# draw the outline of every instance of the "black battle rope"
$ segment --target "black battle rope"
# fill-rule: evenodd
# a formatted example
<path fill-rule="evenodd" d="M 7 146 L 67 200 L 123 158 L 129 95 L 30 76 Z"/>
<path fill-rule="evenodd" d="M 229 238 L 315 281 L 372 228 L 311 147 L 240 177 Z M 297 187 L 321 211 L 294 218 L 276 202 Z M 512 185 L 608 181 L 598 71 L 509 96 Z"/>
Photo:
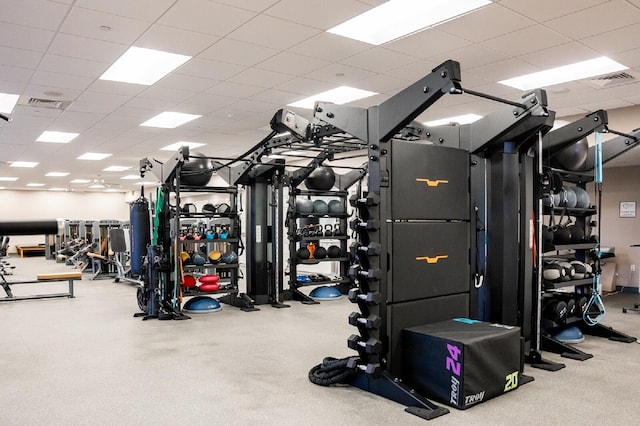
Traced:
<path fill-rule="evenodd" d="M 354 374 L 354 369 L 347 367 L 348 361 L 355 357 L 350 357 L 339 359 L 331 357 L 325 357 L 322 363 L 315 366 L 309 371 L 308 376 L 309 380 L 314 384 L 322 386 L 330 386 L 346 382 L 349 377 Z"/>

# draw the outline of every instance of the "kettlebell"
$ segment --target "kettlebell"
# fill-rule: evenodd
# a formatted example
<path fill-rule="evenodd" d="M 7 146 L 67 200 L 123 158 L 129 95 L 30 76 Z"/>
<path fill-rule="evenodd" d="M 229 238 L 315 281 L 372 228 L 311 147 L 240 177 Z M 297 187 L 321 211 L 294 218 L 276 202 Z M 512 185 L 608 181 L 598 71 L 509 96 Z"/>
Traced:
<path fill-rule="evenodd" d="M 328 224 L 327 223 L 324 227 L 324 236 L 327 237 L 333 236 L 333 229 L 332 225 Z"/>
<path fill-rule="evenodd" d="M 341 230 L 339 222 L 334 225 L 334 229 L 333 234 L 334 236 L 338 236 L 342 235 L 342 231 Z"/>
<path fill-rule="evenodd" d="M 206 235 L 206 239 L 208 240 L 212 240 L 216 238 L 216 232 L 212 229 L 207 230 Z"/>
<path fill-rule="evenodd" d="M 227 239 L 228 237 L 229 232 L 228 227 L 222 227 L 220 232 L 219 234 L 219 238 L 222 239 Z"/>

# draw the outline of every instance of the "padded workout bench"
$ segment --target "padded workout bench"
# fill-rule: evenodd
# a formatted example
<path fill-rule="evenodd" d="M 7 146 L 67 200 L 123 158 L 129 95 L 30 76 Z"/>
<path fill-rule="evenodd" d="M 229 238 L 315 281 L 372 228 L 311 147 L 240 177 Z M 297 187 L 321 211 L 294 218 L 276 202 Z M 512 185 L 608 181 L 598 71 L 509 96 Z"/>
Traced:
<path fill-rule="evenodd" d="M 2 275 L 1 284 L 7 294 L 5 298 L 0 298 L 0 301 L 9 301 L 50 298 L 65 297 L 70 298 L 74 298 L 74 280 L 82 280 L 82 273 L 78 271 L 73 272 L 38 274 L 37 276 L 37 280 L 31 281 L 7 282 Z M 67 280 L 68 284 L 68 292 L 62 293 L 57 293 L 22 296 L 13 296 L 11 289 L 11 285 L 20 284 L 30 284 L 52 282 L 62 282 Z"/>
<path fill-rule="evenodd" d="M 45 253 L 45 246 L 43 245 L 16 245 L 16 250 L 18 255 L 22 258 L 26 255 L 24 254 L 29 254 L 33 253 L 37 255 L 44 255 Z"/>

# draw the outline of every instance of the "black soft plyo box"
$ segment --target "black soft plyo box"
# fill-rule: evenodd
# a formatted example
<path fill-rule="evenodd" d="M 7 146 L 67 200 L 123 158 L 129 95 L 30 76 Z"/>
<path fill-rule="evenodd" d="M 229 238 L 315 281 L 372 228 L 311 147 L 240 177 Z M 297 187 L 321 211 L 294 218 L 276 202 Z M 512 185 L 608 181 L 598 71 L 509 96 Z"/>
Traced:
<path fill-rule="evenodd" d="M 425 396 L 459 409 L 464 409 L 514 389 L 518 386 L 521 354 L 520 335 L 519 327 L 501 325 L 462 318 L 456 319 L 404 329 L 402 338 L 403 356 L 403 377 L 405 381 Z"/>

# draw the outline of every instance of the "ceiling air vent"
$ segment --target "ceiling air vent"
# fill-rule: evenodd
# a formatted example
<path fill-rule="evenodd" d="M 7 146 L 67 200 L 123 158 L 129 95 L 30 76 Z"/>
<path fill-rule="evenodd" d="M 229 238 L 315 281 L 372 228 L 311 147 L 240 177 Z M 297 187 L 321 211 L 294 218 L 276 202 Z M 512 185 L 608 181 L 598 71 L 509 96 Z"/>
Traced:
<path fill-rule="evenodd" d="M 603 88 L 607 88 L 612 86 L 616 86 L 630 83 L 635 82 L 635 77 L 627 72 L 620 72 L 612 74 L 595 78 L 589 80 L 590 83 L 598 87 Z"/>
<path fill-rule="evenodd" d="M 27 98 L 22 98 L 19 102 L 20 106 L 21 105 L 27 106 L 35 108 L 43 108 L 60 110 L 64 110 L 72 103 L 69 101 L 50 99 L 33 97 L 29 97 Z"/>

